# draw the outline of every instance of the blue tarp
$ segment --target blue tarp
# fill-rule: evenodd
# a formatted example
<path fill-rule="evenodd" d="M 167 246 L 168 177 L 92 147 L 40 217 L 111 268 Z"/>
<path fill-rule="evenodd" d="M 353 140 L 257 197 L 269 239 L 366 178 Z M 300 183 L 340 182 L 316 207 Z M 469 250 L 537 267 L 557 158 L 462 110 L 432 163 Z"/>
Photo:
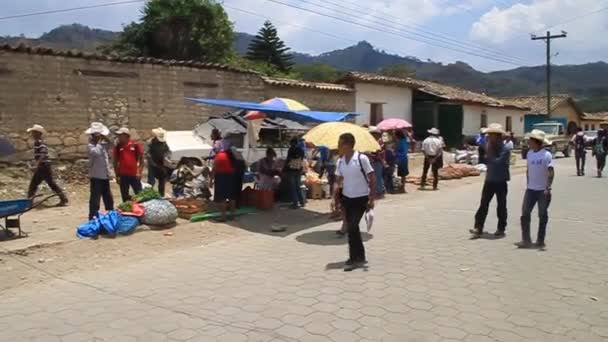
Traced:
<path fill-rule="evenodd" d="M 187 99 L 199 103 L 210 105 L 243 109 L 248 110 L 253 110 L 263 112 L 269 115 L 285 119 L 302 122 L 329 122 L 344 121 L 349 116 L 358 114 L 353 113 L 335 112 L 307 111 L 289 111 L 276 106 L 244 101 L 198 98 L 186 98 Z"/>

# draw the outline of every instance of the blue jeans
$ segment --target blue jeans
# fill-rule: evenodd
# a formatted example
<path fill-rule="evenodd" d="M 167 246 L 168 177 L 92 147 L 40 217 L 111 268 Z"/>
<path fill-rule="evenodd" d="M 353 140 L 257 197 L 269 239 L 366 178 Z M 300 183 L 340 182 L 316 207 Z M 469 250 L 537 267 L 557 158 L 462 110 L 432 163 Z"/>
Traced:
<path fill-rule="evenodd" d="M 551 200 L 551 196 L 545 195 L 544 191 L 528 190 L 525 193 L 522 208 L 521 224 L 522 228 L 522 240 L 525 242 L 531 242 L 530 228 L 531 218 L 531 213 L 537 203 L 538 205 L 539 226 L 538 230 L 537 243 L 544 243 L 548 221 L 548 210 Z"/>
<path fill-rule="evenodd" d="M 305 204 L 302 193 L 301 186 L 301 173 L 298 171 L 287 171 L 285 174 L 288 182 L 292 201 L 292 205 L 296 206 L 299 204 L 303 207 Z"/>

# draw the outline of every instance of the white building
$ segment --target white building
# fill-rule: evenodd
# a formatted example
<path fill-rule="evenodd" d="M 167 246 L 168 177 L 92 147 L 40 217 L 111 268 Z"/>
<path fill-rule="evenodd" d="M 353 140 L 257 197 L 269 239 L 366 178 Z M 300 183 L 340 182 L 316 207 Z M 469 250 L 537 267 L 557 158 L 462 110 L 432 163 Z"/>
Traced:
<path fill-rule="evenodd" d="M 462 140 L 463 136 L 471 136 L 477 134 L 482 127 L 486 127 L 490 123 L 498 123 L 517 136 L 524 136 L 524 116 L 529 111 L 528 107 L 505 100 L 499 99 L 464 89 L 432 82 L 408 78 L 398 78 L 379 75 L 355 72 L 351 72 L 346 75 L 341 82 L 355 89 L 356 105 L 356 112 L 361 115 L 356 119 L 358 124 L 374 125 L 387 118 L 401 118 L 413 124 L 415 135 L 420 138 L 426 135 L 426 130 L 434 126 L 441 130 L 443 136 L 450 145 L 458 145 Z"/>

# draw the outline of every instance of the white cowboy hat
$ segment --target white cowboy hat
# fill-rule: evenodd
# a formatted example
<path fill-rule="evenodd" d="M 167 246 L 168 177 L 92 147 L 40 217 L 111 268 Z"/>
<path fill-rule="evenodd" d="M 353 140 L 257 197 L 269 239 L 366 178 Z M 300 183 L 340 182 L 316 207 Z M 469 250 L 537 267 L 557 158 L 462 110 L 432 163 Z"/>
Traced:
<path fill-rule="evenodd" d="M 371 133 L 381 133 L 381 130 L 377 128 L 379 127 L 373 126 L 369 126 L 368 130 L 370 134 Z"/>
<path fill-rule="evenodd" d="M 158 140 L 161 142 L 165 142 L 166 140 L 166 131 L 162 128 L 159 127 L 159 128 L 152 129 L 152 132 L 157 139 Z"/>
<path fill-rule="evenodd" d="M 484 135 L 485 134 L 499 134 L 504 135 L 507 133 L 506 132 L 503 128 L 503 126 L 497 123 L 493 123 L 483 130 Z"/>
<path fill-rule="evenodd" d="M 440 131 L 436 128 L 432 127 L 434 128 L 429 129 L 427 132 L 432 135 L 439 135 L 440 133 Z"/>
<path fill-rule="evenodd" d="M 46 132 L 43 126 L 36 124 L 33 125 L 33 126 L 27 129 L 27 131 L 28 133 L 33 132 L 38 132 L 42 134 L 45 134 Z"/>
<path fill-rule="evenodd" d="M 90 126 L 84 133 L 89 135 L 96 134 L 100 134 L 104 136 L 105 136 L 109 135 L 110 131 L 109 130 L 106 126 L 99 122 L 92 122 Z"/>
<path fill-rule="evenodd" d="M 116 135 L 127 134 L 125 135 L 130 135 L 130 130 L 128 128 L 124 127 L 121 128 L 116 131 Z"/>
<path fill-rule="evenodd" d="M 529 138 L 537 140 L 545 144 L 547 143 L 546 137 L 546 133 L 544 131 L 537 129 L 533 129 L 529 135 Z"/>
<path fill-rule="evenodd" d="M 579 136 L 584 136 L 585 133 L 581 131 L 579 132 L 577 132 L 576 135 Z"/>

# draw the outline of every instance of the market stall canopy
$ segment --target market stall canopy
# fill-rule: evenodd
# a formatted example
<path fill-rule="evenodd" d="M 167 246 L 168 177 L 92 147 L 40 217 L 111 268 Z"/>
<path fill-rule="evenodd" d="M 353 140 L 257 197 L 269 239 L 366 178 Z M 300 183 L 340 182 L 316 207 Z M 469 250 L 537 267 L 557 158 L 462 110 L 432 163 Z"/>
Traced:
<path fill-rule="evenodd" d="M 317 146 L 325 146 L 331 149 L 338 149 L 338 140 L 340 136 L 345 133 L 351 133 L 355 138 L 355 149 L 362 152 L 374 152 L 380 150 L 380 146 L 378 142 L 368 131 L 368 129 L 351 123 L 339 122 L 332 122 L 321 124 L 313 128 L 303 136 L 304 140 Z"/>
<path fill-rule="evenodd" d="M 287 109 L 283 106 L 280 106 L 276 104 L 268 104 L 243 101 L 200 98 L 185 98 L 191 101 L 204 104 L 225 107 L 237 108 L 246 110 L 263 112 L 271 116 L 301 122 L 334 122 L 343 121 L 348 117 L 358 114 L 345 112 L 330 112 L 303 110 L 297 110 Z"/>

